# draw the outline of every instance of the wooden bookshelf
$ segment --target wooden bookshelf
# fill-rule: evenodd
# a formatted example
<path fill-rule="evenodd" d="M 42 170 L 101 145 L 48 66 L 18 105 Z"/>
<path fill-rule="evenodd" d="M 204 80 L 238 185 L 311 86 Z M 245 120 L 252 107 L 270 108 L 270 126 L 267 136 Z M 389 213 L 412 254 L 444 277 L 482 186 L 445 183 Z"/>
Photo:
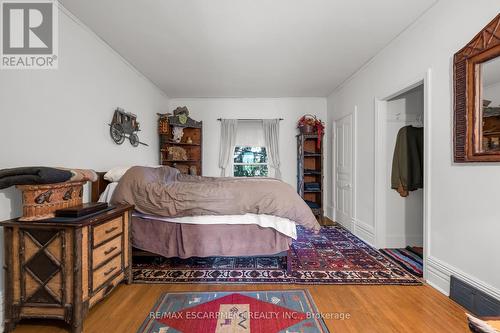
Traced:
<path fill-rule="evenodd" d="M 318 134 L 302 134 L 297 135 L 297 147 L 298 151 L 297 158 L 297 189 L 299 194 L 306 202 L 310 206 L 313 213 L 322 225 L 323 222 L 324 211 L 323 194 L 324 189 L 323 185 L 324 173 L 323 162 L 323 135 L 321 138 L 321 143 L 319 147 L 317 146 Z"/>
<path fill-rule="evenodd" d="M 189 172 L 195 167 L 196 171 L 195 175 L 202 175 L 202 138 L 203 134 L 202 127 L 202 123 L 188 117 L 186 123 L 181 123 L 178 116 L 174 116 L 166 114 L 159 114 L 158 126 L 158 130 L 160 142 L 160 152 L 159 156 L 160 164 L 170 166 L 178 169 L 185 174 L 193 174 Z M 169 152 L 169 147 L 179 147 L 186 151 L 187 159 L 174 159 Z M 173 139 L 173 127 L 182 127 L 184 132 L 184 133 L 180 142 L 175 142 Z M 192 142 L 187 142 L 189 137 Z"/>

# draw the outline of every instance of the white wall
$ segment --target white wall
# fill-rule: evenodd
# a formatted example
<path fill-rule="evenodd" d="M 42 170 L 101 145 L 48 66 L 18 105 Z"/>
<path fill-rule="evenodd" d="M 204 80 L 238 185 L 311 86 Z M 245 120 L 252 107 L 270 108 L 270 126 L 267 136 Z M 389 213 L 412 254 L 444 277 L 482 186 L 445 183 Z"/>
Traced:
<path fill-rule="evenodd" d="M 296 125 L 299 118 L 306 113 L 317 115 L 321 120 L 326 120 L 326 98 L 193 98 L 181 99 L 170 99 L 170 111 L 179 106 L 187 106 L 193 119 L 203 122 L 203 176 L 220 176 L 220 170 L 218 166 L 220 138 L 220 123 L 216 118 L 227 118 L 231 119 L 242 118 L 284 118 L 280 123 L 280 144 L 279 142 L 281 165 L 282 179 L 296 188 L 297 178 L 297 146 L 295 136 L 298 132 Z M 324 146 L 324 151 L 328 152 L 328 147 Z"/>
<path fill-rule="evenodd" d="M 140 163 L 158 163 L 158 140 L 156 126 L 156 112 L 166 112 L 168 108 L 168 97 L 138 73 L 96 36 L 62 11 L 59 17 L 59 70 L 5 70 L 0 72 L 0 168 L 37 165 L 89 168 L 101 171 L 116 165 Z M 110 139 L 108 126 L 116 106 L 137 114 L 142 130 L 139 134 L 140 139 L 151 146 L 133 148 L 127 141 L 119 146 Z M 20 192 L 15 187 L 0 191 L 0 220 L 16 217 L 21 214 Z M 4 238 L 0 234 L 1 244 Z M 4 247 L 0 244 L 1 253 Z M 3 262 L 3 253 L 0 257 Z"/>
<path fill-rule="evenodd" d="M 374 115 L 374 98 L 386 98 L 413 83 L 424 78 L 426 70 L 431 69 L 432 73 L 430 85 L 430 133 L 431 139 L 429 143 L 431 159 L 430 184 L 425 185 L 429 187 L 430 200 L 428 228 L 429 245 L 425 250 L 427 254 L 428 281 L 446 293 L 449 288 L 449 274 L 456 274 L 500 299 L 500 260 L 493 259 L 499 257 L 498 236 L 500 232 L 500 215 L 496 203 L 500 186 L 499 164 L 454 164 L 452 158 L 452 55 L 471 40 L 500 10 L 500 2 L 496 0 L 441 0 L 328 98 L 329 118 L 334 119 L 352 110 L 354 106 L 358 106 L 357 189 L 357 218 L 367 224 L 374 226 Z"/>
<path fill-rule="evenodd" d="M 403 248 L 408 245 L 413 246 L 422 246 L 423 238 L 423 190 L 419 189 L 415 191 L 411 191 L 408 197 L 401 197 L 397 191 L 391 188 L 391 183 L 392 163 L 397 134 L 402 127 L 409 125 L 417 126 L 418 116 L 423 117 L 424 103 L 423 87 L 419 86 L 418 88 L 398 96 L 387 102 L 386 127 L 386 148 L 385 169 L 386 173 L 385 192 L 386 217 L 385 222 L 385 247 L 390 248 Z"/>

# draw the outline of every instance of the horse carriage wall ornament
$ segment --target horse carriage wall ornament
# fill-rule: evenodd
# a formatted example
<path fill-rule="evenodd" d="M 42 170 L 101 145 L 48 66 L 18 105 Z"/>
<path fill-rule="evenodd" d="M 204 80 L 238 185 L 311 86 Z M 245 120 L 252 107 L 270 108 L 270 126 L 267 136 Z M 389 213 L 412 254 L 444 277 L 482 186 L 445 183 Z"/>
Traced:
<path fill-rule="evenodd" d="M 113 117 L 111 124 L 107 124 L 110 126 L 110 133 L 111 137 L 116 144 L 121 144 L 128 138 L 132 146 L 136 147 L 140 144 L 148 146 L 148 144 L 139 141 L 139 138 L 136 132 L 140 131 L 139 122 L 137 122 L 137 116 L 134 114 L 125 112 L 124 109 L 118 107 L 115 111 Z"/>

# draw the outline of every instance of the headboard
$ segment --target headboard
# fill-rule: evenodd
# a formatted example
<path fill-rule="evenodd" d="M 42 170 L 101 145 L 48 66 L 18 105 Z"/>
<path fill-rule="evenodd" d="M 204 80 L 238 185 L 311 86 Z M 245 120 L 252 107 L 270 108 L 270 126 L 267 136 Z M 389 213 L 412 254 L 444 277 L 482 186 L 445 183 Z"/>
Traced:
<path fill-rule="evenodd" d="M 97 202 L 100 196 L 104 191 L 109 183 L 110 182 L 106 180 L 105 181 L 104 176 L 106 172 L 97 172 L 98 178 L 95 182 L 92 182 L 91 189 L 91 202 Z"/>

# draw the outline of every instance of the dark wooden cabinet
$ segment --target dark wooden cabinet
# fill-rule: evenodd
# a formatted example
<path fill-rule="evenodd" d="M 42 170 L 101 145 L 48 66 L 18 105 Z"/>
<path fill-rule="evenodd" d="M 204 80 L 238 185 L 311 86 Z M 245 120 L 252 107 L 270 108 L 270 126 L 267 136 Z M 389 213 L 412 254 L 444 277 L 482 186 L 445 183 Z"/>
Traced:
<path fill-rule="evenodd" d="M 55 319 L 63 320 L 71 326 L 71 332 L 78 333 L 83 331 L 83 320 L 90 308 L 110 294 L 120 281 L 132 282 L 131 264 L 130 215 L 133 206 L 121 206 L 74 222 L 55 222 L 50 220 L 31 222 L 21 222 L 16 219 L 0 222 L 4 229 L 5 255 L 5 332 L 11 332 L 19 320 L 30 318 Z"/>
<path fill-rule="evenodd" d="M 297 158 L 297 189 L 299 194 L 306 202 L 310 207 L 316 217 L 321 225 L 323 222 L 324 211 L 323 200 L 323 192 L 324 186 L 323 181 L 324 177 L 323 172 L 324 168 L 323 163 L 323 136 L 321 136 L 320 144 L 318 146 L 318 134 L 306 134 L 302 133 L 297 136 L 297 147 L 298 151 Z"/>
<path fill-rule="evenodd" d="M 167 114 L 159 114 L 158 129 L 160 141 L 160 164 L 176 168 L 182 173 L 187 174 L 202 175 L 202 149 L 203 143 L 202 136 L 203 134 L 201 121 L 196 121 L 188 117 L 184 123 L 180 122 L 178 117 Z M 175 141 L 173 134 L 175 126 L 183 129 L 183 135 L 179 143 Z M 179 158 L 176 154 L 181 150 L 185 151 L 185 156 Z"/>

